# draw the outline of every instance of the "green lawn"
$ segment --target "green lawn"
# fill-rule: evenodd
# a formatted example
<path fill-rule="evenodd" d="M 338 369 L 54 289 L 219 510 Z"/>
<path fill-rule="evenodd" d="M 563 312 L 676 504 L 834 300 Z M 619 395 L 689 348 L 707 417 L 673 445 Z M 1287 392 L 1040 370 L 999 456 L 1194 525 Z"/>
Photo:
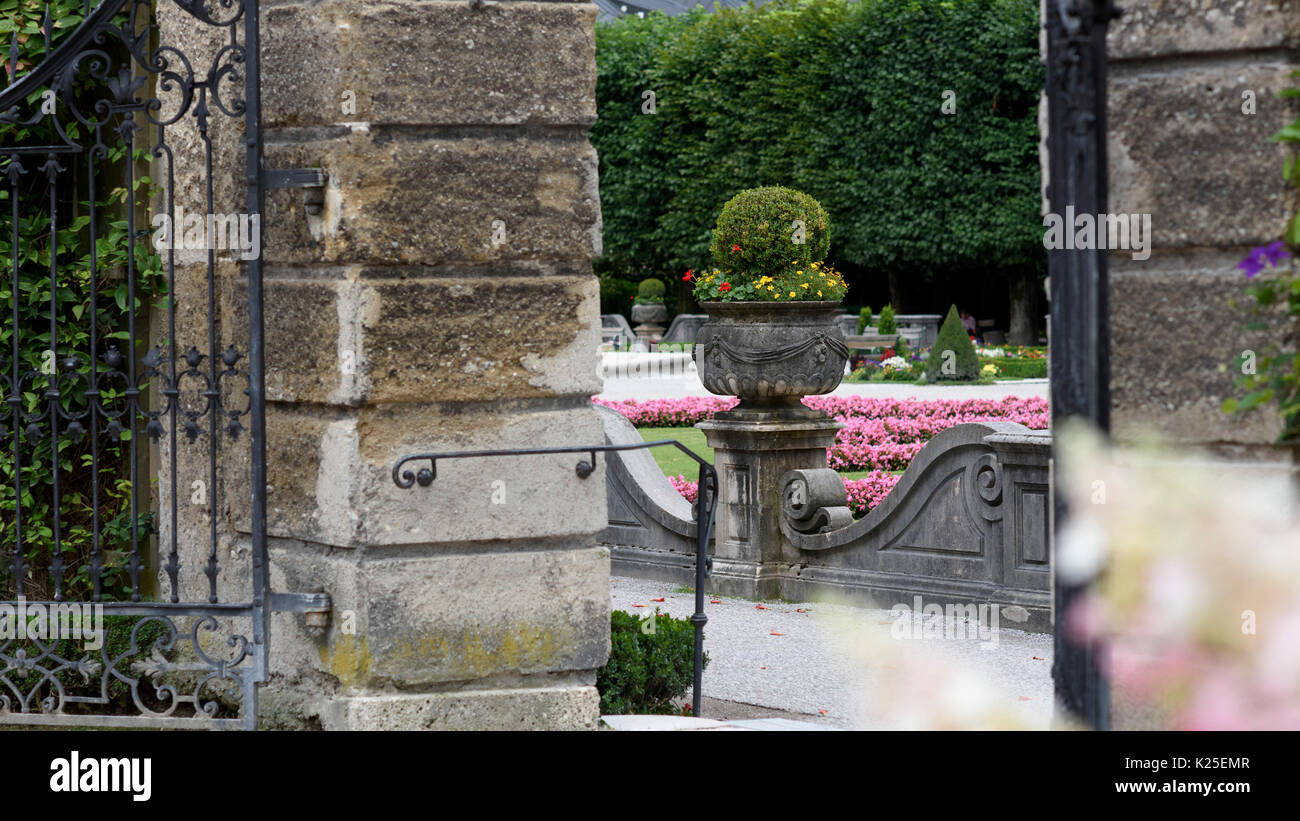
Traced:
<path fill-rule="evenodd" d="M 666 428 L 642 427 L 638 429 L 644 441 L 671 439 L 679 441 L 693 452 L 710 462 L 714 461 L 712 449 L 707 446 L 703 432 L 694 428 Z M 660 468 L 667 477 L 681 475 L 694 482 L 698 476 L 698 464 L 678 448 L 670 447 L 661 447 L 650 450 Z"/>
<path fill-rule="evenodd" d="M 693 427 L 687 428 L 676 427 L 670 428 L 642 427 L 637 428 L 645 441 L 671 439 L 679 441 L 693 452 L 712 462 L 713 458 L 712 449 L 707 446 L 703 432 Z M 698 477 L 698 464 L 678 448 L 664 446 L 650 450 L 665 476 L 682 476 L 694 482 Z M 845 479 L 857 479 L 865 477 L 870 471 L 840 472 Z"/>

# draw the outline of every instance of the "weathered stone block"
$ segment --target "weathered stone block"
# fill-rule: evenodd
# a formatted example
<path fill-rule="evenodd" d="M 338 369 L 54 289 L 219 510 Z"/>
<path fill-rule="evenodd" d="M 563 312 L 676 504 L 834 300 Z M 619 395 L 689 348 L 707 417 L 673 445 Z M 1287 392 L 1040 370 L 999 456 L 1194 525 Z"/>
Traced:
<path fill-rule="evenodd" d="M 1262 244 L 1279 238 L 1289 212 L 1280 173 L 1286 150 L 1267 139 L 1295 115 L 1294 108 L 1275 96 L 1287 84 L 1285 64 L 1268 64 L 1242 68 L 1189 69 L 1179 72 L 1116 74 L 1110 79 L 1108 112 L 1110 183 L 1109 209 L 1114 213 L 1151 214 L 1155 249 Z M 1254 90 L 1257 108 L 1255 115 L 1243 114 L 1243 91 Z"/>
<path fill-rule="evenodd" d="M 1162 56 L 1292 47 L 1300 43 L 1300 8 L 1295 0 L 1273 0 L 1245 2 L 1241 0 L 1165 0 L 1155 3 L 1132 2 L 1123 4 L 1123 16 L 1111 23 L 1107 40 L 1108 57 L 1113 61 Z"/>
<path fill-rule="evenodd" d="M 1176 444 L 1267 444 L 1275 439 L 1280 429 L 1276 414 L 1264 411 L 1240 417 L 1224 414 L 1219 407 L 1226 397 L 1239 395 L 1229 368 L 1234 358 L 1246 349 L 1257 350 L 1271 339 L 1268 333 L 1246 334 L 1242 329 L 1248 320 L 1244 313 L 1229 308 L 1229 299 L 1242 299 L 1244 279 L 1231 269 L 1239 254 L 1215 253 L 1149 260 L 1159 266 L 1153 271 L 1138 262 L 1112 261 L 1110 299 L 1112 430 L 1118 440 L 1131 440 L 1144 430 L 1154 429 Z"/>
<path fill-rule="evenodd" d="M 507 400 L 595 394 L 599 392 L 599 293 L 597 280 L 589 274 L 565 276 L 482 276 L 475 278 L 402 278 L 382 272 L 375 278 L 351 268 L 344 278 L 303 280 L 270 279 L 265 285 L 268 395 L 269 401 L 351 405 L 366 403 Z"/>
<path fill-rule="evenodd" d="M 264 75 L 278 80 L 265 86 L 264 111 L 268 127 L 327 125 L 348 122 L 414 125 L 589 124 L 595 121 L 594 5 L 517 2 L 474 8 L 462 2 L 417 2 L 406 0 L 378 3 L 334 2 L 275 6 L 266 11 L 267 42 Z"/>
<path fill-rule="evenodd" d="M 394 694 L 330 700 L 321 706 L 320 716 L 323 729 L 352 730 L 525 730 L 596 729 L 599 719 L 599 694 L 594 686 L 567 688 L 529 688 L 464 691 L 417 695 Z"/>
<path fill-rule="evenodd" d="M 291 616 L 277 616 L 284 656 L 274 661 L 276 671 L 291 676 L 311 668 L 332 678 L 343 694 L 393 687 L 404 690 L 492 678 L 501 686 L 519 686 L 538 674 L 595 670 L 604 664 L 609 652 L 609 550 L 591 545 L 538 550 L 526 543 L 506 552 L 407 555 L 393 557 L 326 554 L 289 543 L 272 551 L 273 577 L 293 586 L 320 579 L 334 602 L 329 633 L 322 639 L 312 639 Z"/>
<path fill-rule="evenodd" d="M 391 473 L 398 460 L 412 453 L 557 446 L 604 442 L 600 419 L 590 407 L 522 413 L 476 407 L 381 405 L 326 416 L 318 408 L 269 405 L 267 417 L 268 455 L 268 532 L 274 536 L 342 547 L 384 546 L 583 536 L 601 531 L 606 523 L 603 463 L 586 479 L 577 476 L 574 468 L 583 455 L 514 456 L 440 461 L 431 487 L 398 488 Z M 235 527 L 247 533 L 247 474 L 231 472 L 228 495 Z M 407 465 L 412 472 L 428 465 L 428 461 Z"/>
<path fill-rule="evenodd" d="M 599 284 L 594 276 L 575 277 L 394 280 L 366 284 L 362 301 L 374 307 L 365 312 L 360 335 L 369 387 L 366 398 L 372 402 L 466 401 L 574 395 L 589 396 L 599 392 Z"/>
<path fill-rule="evenodd" d="M 301 191 L 276 191 L 267 198 L 263 257 L 273 263 L 436 265 L 449 261 L 556 260 L 588 260 L 600 254 L 600 209 L 595 152 L 584 136 L 576 133 L 550 138 L 532 138 L 523 133 L 496 132 L 479 136 L 437 137 L 357 126 L 318 141 L 267 146 L 267 165 L 275 167 L 321 167 L 330 175 L 321 214 L 306 215 Z"/>

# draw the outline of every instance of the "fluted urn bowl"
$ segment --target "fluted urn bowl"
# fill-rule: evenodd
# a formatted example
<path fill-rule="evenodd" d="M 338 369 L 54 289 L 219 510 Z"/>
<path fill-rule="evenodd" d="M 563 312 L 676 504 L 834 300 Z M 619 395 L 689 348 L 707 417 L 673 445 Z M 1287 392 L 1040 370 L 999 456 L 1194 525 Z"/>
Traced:
<path fill-rule="evenodd" d="M 632 306 L 631 313 L 632 321 L 638 323 L 661 323 L 667 320 L 667 308 L 665 304 L 660 303 L 637 303 Z"/>
<path fill-rule="evenodd" d="M 803 396 L 831 393 L 840 383 L 850 354 L 836 319 L 841 310 L 838 302 L 706 302 L 701 304 L 710 319 L 698 331 L 693 351 L 700 380 L 710 393 L 740 397 L 736 409 L 719 415 L 720 419 L 823 418 L 825 413 L 808 409 L 800 401 Z"/>

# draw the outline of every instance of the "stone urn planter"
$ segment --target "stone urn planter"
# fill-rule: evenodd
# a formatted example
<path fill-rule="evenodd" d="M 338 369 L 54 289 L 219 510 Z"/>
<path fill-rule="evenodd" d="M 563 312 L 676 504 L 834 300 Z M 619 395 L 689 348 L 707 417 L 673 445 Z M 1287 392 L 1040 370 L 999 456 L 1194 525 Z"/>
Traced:
<path fill-rule="evenodd" d="M 631 317 L 633 322 L 644 324 L 661 324 L 667 320 L 667 307 L 662 303 L 637 303 L 632 306 Z"/>
<path fill-rule="evenodd" d="M 740 420 L 825 419 L 825 412 L 808 409 L 800 401 L 803 396 L 830 393 L 840 384 L 849 355 L 837 318 L 842 310 L 838 301 L 807 301 L 797 302 L 739 301 L 702 303 L 710 319 L 700 328 L 693 351 L 699 376 L 706 389 L 715 394 L 737 396 L 741 401 L 734 410 L 718 414 L 718 418 Z"/>
<path fill-rule="evenodd" d="M 633 322 L 637 323 L 634 329 L 638 342 L 644 345 L 657 343 L 665 331 L 664 323 L 667 319 L 667 307 L 661 302 L 634 303 L 631 313 Z"/>

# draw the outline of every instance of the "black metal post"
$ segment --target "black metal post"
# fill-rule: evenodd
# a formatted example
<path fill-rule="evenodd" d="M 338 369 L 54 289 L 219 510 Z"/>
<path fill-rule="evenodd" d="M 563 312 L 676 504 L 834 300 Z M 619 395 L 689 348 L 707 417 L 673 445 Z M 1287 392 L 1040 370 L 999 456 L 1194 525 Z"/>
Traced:
<path fill-rule="evenodd" d="M 1073 234 L 1072 214 L 1105 214 L 1107 210 L 1106 96 L 1106 35 L 1109 22 L 1119 15 L 1110 0 L 1046 0 L 1049 176 L 1048 198 L 1051 212 L 1063 221 L 1063 233 Z M 1096 248 L 1074 249 L 1071 241 L 1049 253 L 1051 297 L 1051 426 L 1058 432 L 1067 419 L 1084 419 L 1102 432 L 1109 431 L 1108 251 Z M 1053 675 L 1058 706 L 1093 729 L 1110 729 L 1110 686 L 1098 667 L 1099 648 L 1072 643 L 1064 628 L 1064 615 L 1088 585 L 1065 581 L 1054 572 L 1055 637 Z M 1053 555 L 1069 512 L 1062 495 L 1053 491 Z M 1063 456 L 1053 439 L 1054 474 L 1059 475 Z"/>
<path fill-rule="evenodd" d="M 697 534 L 695 580 L 695 611 L 690 620 L 695 629 L 692 714 L 697 717 L 701 716 L 702 704 L 702 685 L 704 628 L 708 620 L 704 610 L 704 590 L 706 578 L 711 574 L 711 560 L 708 555 L 708 549 L 716 492 L 716 469 L 702 461 L 699 466 L 697 493 Z"/>

